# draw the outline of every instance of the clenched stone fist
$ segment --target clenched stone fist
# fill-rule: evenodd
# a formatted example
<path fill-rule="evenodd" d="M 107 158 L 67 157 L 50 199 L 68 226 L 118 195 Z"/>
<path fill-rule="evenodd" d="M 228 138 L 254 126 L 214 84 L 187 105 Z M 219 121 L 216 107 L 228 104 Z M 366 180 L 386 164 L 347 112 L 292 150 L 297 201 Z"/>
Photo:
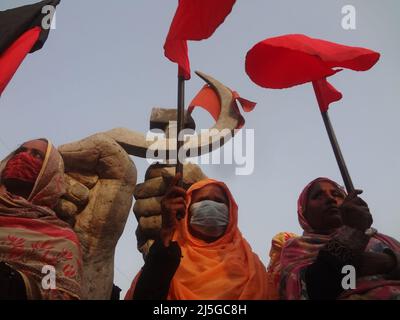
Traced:
<path fill-rule="evenodd" d="M 138 249 L 145 258 L 154 241 L 159 235 L 161 228 L 162 222 L 161 205 L 161 201 L 167 190 L 167 188 L 175 175 L 175 166 L 162 165 L 156 164 L 149 167 L 145 176 L 145 182 L 137 185 L 134 194 L 136 201 L 134 205 L 133 210 L 138 221 L 138 226 L 136 233 L 138 245 Z M 185 164 L 183 171 L 183 186 L 186 190 L 193 184 L 203 179 L 207 178 L 198 166 L 194 164 Z"/>
<path fill-rule="evenodd" d="M 82 140 L 61 146 L 59 150 L 63 158 L 65 166 L 66 193 L 56 209 L 57 214 L 72 225 L 80 240 L 83 256 L 83 267 L 84 273 L 82 293 L 85 299 L 110 299 L 113 283 L 114 259 L 115 247 L 124 229 L 132 203 L 137 176 L 136 167 L 126 152 L 111 138 L 103 134 L 99 133 Z"/>

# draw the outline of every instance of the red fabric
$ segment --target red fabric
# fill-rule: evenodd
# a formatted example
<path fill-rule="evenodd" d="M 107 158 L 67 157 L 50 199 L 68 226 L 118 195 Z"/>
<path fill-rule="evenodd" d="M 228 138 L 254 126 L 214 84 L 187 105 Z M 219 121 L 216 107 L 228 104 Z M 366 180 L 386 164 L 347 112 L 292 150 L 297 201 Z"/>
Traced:
<path fill-rule="evenodd" d="M 54 226 L 42 221 L 39 219 L 31 219 L 15 217 L 11 216 L 0 216 L 0 226 L 6 226 L 11 229 L 19 229 L 34 230 L 39 233 L 54 238 L 67 239 L 79 246 L 79 241 L 76 235 L 73 231 L 68 228 L 60 229 L 62 228 L 55 228 Z"/>
<path fill-rule="evenodd" d="M 36 158 L 30 154 L 26 152 L 21 152 L 12 157 L 7 163 L 2 174 L 2 179 L 14 179 L 26 182 L 35 183 L 37 179 L 43 164 L 43 160 Z"/>
<path fill-rule="evenodd" d="M 200 106 L 211 114 L 215 121 L 217 121 L 221 112 L 221 105 L 220 100 L 218 96 L 214 90 L 209 86 L 205 85 L 199 92 L 192 101 L 189 105 L 188 112 L 191 113 L 196 106 Z M 237 102 L 239 102 L 245 112 L 250 112 L 256 107 L 256 103 L 249 100 L 242 98 L 236 91 L 232 91 L 233 97 Z M 232 107 L 239 117 L 239 123 L 236 129 L 239 129 L 243 127 L 245 123 L 245 119 L 241 114 L 237 104 L 233 103 Z"/>
<path fill-rule="evenodd" d="M 165 56 L 172 61 L 179 65 L 179 75 L 184 77 L 186 80 L 190 79 L 190 64 L 188 54 L 187 40 L 195 40 L 197 41 L 209 38 L 224 21 L 226 17 L 232 10 L 235 0 L 179 0 L 179 4 L 173 20 L 164 46 Z"/>
<path fill-rule="evenodd" d="M 342 94 L 335 88 L 324 78 L 319 80 L 313 81 L 313 85 L 314 89 L 320 109 L 322 112 L 326 112 L 328 109 L 330 104 L 334 102 L 338 101 L 342 99 Z"/>
<path fill-rule="evenodd" d="M 371 50 L 363 48 L 346 46 L 323 40 L 311 38 L 307 36 L 299 34 L 281 36 L 264 40 L 255 45 L 247 54 L 246 59 L 246 71 L 250 78 L 257 84 L 265 88 L 280 89 L 287 88 L 309 82 L 314 82 L 314 88 L 318 89 L 317 98 L 319 95 L 320 109 L 327 111 L 329 103 L 340 100 L 342 96 L 335 88 L 326 81 L 326 78 L 335 74 L 342 70 L 337 68 L 346 68 L 358 71 L 366 71 L 373 67 L 380 58 L 380 54 Z"/>
<path fill-rule="evenodd" d="M 39 38 L 42 29 L 38 26 L 27 31 L 14 42 L 0 57 L 0 96 L 4 90 L 26 56 L 31 50 Z"/>

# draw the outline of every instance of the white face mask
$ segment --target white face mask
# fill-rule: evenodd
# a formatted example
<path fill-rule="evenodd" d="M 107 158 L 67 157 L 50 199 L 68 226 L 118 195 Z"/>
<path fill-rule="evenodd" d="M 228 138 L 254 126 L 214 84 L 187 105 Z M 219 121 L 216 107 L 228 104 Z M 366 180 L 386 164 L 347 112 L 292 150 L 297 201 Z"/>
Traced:
<path fill-rule="evenodd" d="M 190 207 L 191 216 L 190 221 L 190 226 L 196 231 L 206 236 L 218 238 L 224 233 L 229 223 L 229 209 L 226 204 L 213 201 L 209 200 L 205 200 L 192 204 Z"/>

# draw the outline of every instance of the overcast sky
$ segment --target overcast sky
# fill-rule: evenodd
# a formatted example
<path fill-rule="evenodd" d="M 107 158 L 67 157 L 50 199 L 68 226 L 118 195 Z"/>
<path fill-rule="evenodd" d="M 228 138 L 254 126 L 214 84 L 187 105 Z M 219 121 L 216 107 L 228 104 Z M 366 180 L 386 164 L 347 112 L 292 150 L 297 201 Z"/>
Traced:
<path fill-rule="evenodd" d="M 253 174 L 246 176 L 235 176 L 235 165 L 201 166 L 207 176 L 227 182 L 239 206 L 239 227 L 259 257 L 267 264 L 271 238 L 279 231 L 301 232 L 297 219 L 296 204 L 299 193 L 311 179 L 325 175 L 343 184 L 318 108 L 312 87 L 308 84 L 285 90 L 269 90 L 258 87 L 245 74 L 244 61 L 247 51 L 256 43 L 266 38 L 291 33 L 300 33 L 344 44 L 369 48 L 382 53 L 381 59 L 374 68 L 367 72 L 344 71 L 330 78 L 330 82 L 343 93 L 343 99 L 331 106 L 330 116 L 355 186 L 364 190 L 363 198 L 368 202 L 374 217 L 374 226 L 381 232 L 400 239 L 400 209 L 398 184 L 400 180 L 399 111 L 400 86 L 399 65 L 400 39 L 399 35 L 400 5 L 399 0 L 332 0 L 326 1 L 310 0 L 294 1 L 238 0 L 230 16 L 209 40 L 189 44 L 192 69 L 208 73 L 245 97 L 258 102 L 257 108 L 246 116 L 246 128 L 255 130 L 255 168 Z M 57 12 L 57 23 L 43 49 L 27 57 L 0 99 L 0 153 L 1 159 L 23 141 L 39 137 L 47 137 L 57 145 L 79 140 L 95 133 L 119 127 L 145 132 L 149 129 L 149 120 L 152 107 L 176 107 L 176 66 L 163 56 L 163 44 L 178 1 L 152 0 L 119 1 L 91 0 L 62 0 Z M 136 248 L 135 231 L 137 224 L 132 212 L 117 248 L 116 257 L 115 282 L 125 293 L 143 261 Z M 349 4 L 356 8 L 356 30 L 343 30 L 342 25 L 342 7 Z M 194 115 L 198 128 L 212 127 L 212 119 L 203 111 L 195 111 Z M 194 75 L 187 85 L 187 103 L 204 83 Z M 138 170 L 138 182 L 142 182 L 148 164 L 144 159 L 133 158 Z M 1 10 L 39 1 L 0 0 Z"/>

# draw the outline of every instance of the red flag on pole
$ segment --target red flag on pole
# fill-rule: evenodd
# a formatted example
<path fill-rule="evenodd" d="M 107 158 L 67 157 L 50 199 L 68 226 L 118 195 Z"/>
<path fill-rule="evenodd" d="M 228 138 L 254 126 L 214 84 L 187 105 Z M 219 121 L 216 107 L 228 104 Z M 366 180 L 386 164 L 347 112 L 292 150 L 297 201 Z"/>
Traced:
<path fill-rule="evenodd" d="M 61 0 L 47 0 L 37 3 L 0 12 L 0 96 L 28 53 L 31 53 L 42 48 L 49 34 L 50 24 L 46 23 L 46 17 L 50 15 L 49 6 L 51 6 L 54 10 Z"/>
<path fill-rule="evenodd" d="M 342 94 L 328 82 L 327 78 L 342 70 L 337 68 L 346 68 L 358 71 L 366 71 L 373 67 L 380 58 L 380 53 L 364 48 L 347 46 L 319 39 L 315 39 L 301 34 L 291 34 L 263 40 L 255 45 L 246 55 L 246 71 L 251 80 L 263 88 L 282 89 L 306 83 L 312 82 L 321 113 L 343 180 L 349 193 L 355 190 L 328 115 L 329 104 L 342 99 Z"/>
<path fill-rule="evenodd" d="M 209 38 L 222 23 L 232 10 L 235 0 L 179 0 L 179 4 L 168 34 L 164 47 L 165 56 L 173 62 L 177 63 L 179 67 L 179 76 L 183 76 L 186 80 L 190 79 L 190 64 L 188 54 L 187 40 L 193 40 L 197 41 Z"/>
<path fill-rule="evenodd" d="M 216 120 L 219 118 L 221 111 L 221 104 L 220 99 L 217 94 L 209 85 L 205 85 L 198 93 L 189 105 L 188 108 L 188 112 L 192 113 L 195 107 L 201 107 L 210 113 L 212 117 Z M 238 103 L 242 108 L 244 112 L 250 112 L 254 110 L 256 103 L 247 99 L 242 98 L 236 91 L 232 91 L 233 97 Z M 245 120 L 240 111 L 237 104 L 235 102 L 232 106 L 234 112 L 239 116 L 239 121 L 238 125 L 236 129 L 240 129 L 245 125 Z"/>
<path fill-rule="evenodd" d="M 327 111 L 330 103 L 340 100 L 343 95 L 333 87 L 326 79 L 331 76 L 342 70 L 336 68 L 345 68 L 357 71 L 366 71 L 373 67 L 379 59 L 380 54 L 374 51 L 364 48 L 347 46 L 319 39 L 315 39 L 301 34 L 291 34 L 267 39 L 262 41 L 257 44 L 247 53 L 246 60 L 246 71 L 250 78 L 257 84 L 265 88 L 280 89 L 287 88 L 309 82 L 313 83 L 314 87 L 318 92 L 318 101 L 321 111 Z"/>

